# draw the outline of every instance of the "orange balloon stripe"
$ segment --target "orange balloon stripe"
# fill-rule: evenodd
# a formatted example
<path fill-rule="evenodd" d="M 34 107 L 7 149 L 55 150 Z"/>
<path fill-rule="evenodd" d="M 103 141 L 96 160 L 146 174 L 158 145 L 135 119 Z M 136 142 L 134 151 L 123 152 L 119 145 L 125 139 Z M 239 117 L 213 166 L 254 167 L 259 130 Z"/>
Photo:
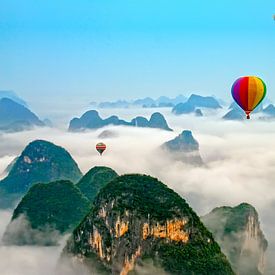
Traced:
<path fill-rule="evenodd" d="M 264 85 L 262 81 L 256 77 L 252 77 L 249 79 L 248 94 L 248 110 L 251 111 L 257 106 L 263 97 L 264 95 L 265 89 Z"/>
<path fill-rule="evenodd" d="M 257 79 L 253 78 L 255 77 L 251 77 L 249 78 L 248 87 L 248 92 L 247 94 L 248 98 L 247 111 L 251 111 L 253 110 L 255 106 L 257 101 L 255 100 L 257 96 L 258 91 L 257 90 Z"/>

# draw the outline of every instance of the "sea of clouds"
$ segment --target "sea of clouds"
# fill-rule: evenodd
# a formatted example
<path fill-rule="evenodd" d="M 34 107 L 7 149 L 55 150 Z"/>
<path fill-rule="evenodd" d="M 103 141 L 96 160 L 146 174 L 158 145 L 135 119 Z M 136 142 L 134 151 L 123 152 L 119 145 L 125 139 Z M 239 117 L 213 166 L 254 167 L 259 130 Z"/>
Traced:
<path fill-rule="evenodd" d="M 111 167 L 120 174 L 131 173 L 139 173 L 148 174 L 156 177 L 179 193 L 199 215 L 204 215 L 215 207 L 225 205 L 234 206 L 244 202 L 250 203 L 257 209 L 261 222 L 261 226 L 269 243 L 267 269 L 267 274 L 275 274 L 275 268 L 272 264 L 275 254 L 275 222 L 274 218 L 275 208 L 275 122 L 267 122 L 255 120 L 239 122 L 224 121 L 220 119 L 223 113 L 211 114 L 207 117 L 199 118 L 189 115 L 175 116 L 167 109 L 126 109 L 122 110 L 100 110 L 100 115 L 104 118 L 113 114 L 128 120 L 138 115 L 143 115 L 148 118 L 155 111 L 161 111 L 165 116 L 170 127 L 174 129 L 174 133 L 155 129 L 148 129 L 129 127 L 106 127 L 102 129 L 80 133 L 72 133 L 65 131 L 69 121 L 69 116 L 62 115 L 63 121 L 54 128 L 42 128 L 24 132 L 0 134 L 0 175 L 6 167 L 24 148 L 31 141 L 37 139 L 44 139 L 50 141 L 67 149 L 76 161 L 84 174 L 93 166 L 103 165 Z M 57 247 L 10 247 L 0 246 L 0 269 L 2 275 L 11 275 L 54 274 L 55 266 L 64 244 Z M 184 129 L 192 130 L 194 137 L 200 142 L 200 153 L 207 167 L 191 167 L 178 161 L 159 149 L 162 144 L 178 135 Z M 99 156 L 95 149 L 95 144 L 100 141 L 98 135 L 105 129 L 116 132 L 117 137 L 101 140 L 107 144 L 107 149 L 103 156 Z M 11 217 L 11 211 L 0 211 L 0 234 L 2 234 Z M 77 117 L 82 113 L 76 113 Z"/>

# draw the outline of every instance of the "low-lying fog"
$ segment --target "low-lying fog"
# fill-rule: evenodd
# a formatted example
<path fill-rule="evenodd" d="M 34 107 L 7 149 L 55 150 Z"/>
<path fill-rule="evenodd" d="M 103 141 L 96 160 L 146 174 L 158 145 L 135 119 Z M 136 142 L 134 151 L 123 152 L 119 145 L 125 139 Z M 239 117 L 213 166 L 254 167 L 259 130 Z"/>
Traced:
<path fill-rule="evenodd" d="M 146 173 L 158 178 L 183 196 L 200 216 L 217 206 L 228 205 L 234 206 L 242 202 L 249 202 L 258 209 L 262 228 L 269 243 L 269 258 L 275 257 L 275 238 L 274 234 L 275 226 L 274 216 L 275 210 L 275 122 L 266 122 L 253 120 L 241 122 L 234 122 L 224 121 L 220 119 L 224 111 L 220 111 L 218 115 L 211 114 L 207 117 L 199 118 L 191 116 L 174 116 L 169 109 L 137 109 L 109 110 L 105 109 L 98 111 L 103 118 L 114 114 L 128 121 L 139 114 L 148 117 L 157 110 L 164 114 L 170 127 L 174 129 L 174 133 L 160 130 L 125 127 L 111 127 L 83 133 L 70 133 L 64 130 L 68 124 L 59 124 L 68 115 L 62 115 L 62 119 L 57 120 L 58 128 L 43 128 L 25 132 L 4 134 L 0 134 L 0 174 L 6 167 L 22 150 L 31 141 L 37 139 L 44 139 L 66 148 L 77 162 L 83 173 L 95 165 L 101 165 L 110 166 L 120 174 L 129 173 Z M 0 270 L 3 275 L 11 275 L 53 274 L 54 267 L 62 247 L 51 247 L 47 248 L 35 247 L 8 247 L 0 246 Z M 193 168 L 173 160 L 158 149 L 161 144 L 175 137 L 184 129 L 190 129 L 200 144 L 201 156 L 208 167 L 202 168 Z M 117 132 L 117 137 L 102 140 L 107 144 L 107 149 L 103 156 L 99 156 L 95 149 L 95 145 L 99 140 L 98 135 L 105 129 Z M 0 234 L 2 234 L 11 216 L 11 212 L 3 211 L 0 214 Z M 267 274 L 275 274 L 275 269 L 269 260 L 267 268 Z M 81 112 L 70 116 L 80 116 Z"/>

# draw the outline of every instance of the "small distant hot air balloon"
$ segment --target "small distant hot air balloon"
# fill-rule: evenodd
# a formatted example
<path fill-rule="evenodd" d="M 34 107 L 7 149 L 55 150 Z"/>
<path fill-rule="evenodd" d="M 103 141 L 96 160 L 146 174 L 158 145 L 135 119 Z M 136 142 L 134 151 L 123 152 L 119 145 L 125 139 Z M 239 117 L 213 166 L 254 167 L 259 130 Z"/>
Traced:
<path fill-rule="evenodd" d="M 103 143 L 101 142 L 96 145 L 96 149 L 100 154 L 101 156 L 102 154 L 106 149 L 106 145 Z"/>
<path fill-rule="evenodd" d="M 250 120 L 250 113 L 261 103 L 264 98 L 266 94 L 266 86 L 264 82 L 259 77 L 253 76 L 246 76 L 240 78 L 235 81 L 233 85 L 231 90 L 232 96 L 233 98 L 240 107 L 245 111 L 248 120 L 249 118 Z"/>

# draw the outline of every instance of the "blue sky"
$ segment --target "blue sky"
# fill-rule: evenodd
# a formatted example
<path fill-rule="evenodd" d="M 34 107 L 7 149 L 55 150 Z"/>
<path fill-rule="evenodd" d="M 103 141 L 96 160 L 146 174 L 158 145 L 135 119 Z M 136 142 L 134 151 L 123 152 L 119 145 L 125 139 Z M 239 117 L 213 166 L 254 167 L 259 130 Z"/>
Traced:
<path fill-rule="evenodd" d="M 51 100 L 55 97 L 61 100 L 62 97 L 72 98 L 77 97 L 93 101 L 166 95 L 173 96 L 182 93 L 187 95 L 193 92 L 204 94 L 213 94 L 226 99 L 230 99 L 230 88 L 233 81 L 241 75 L 257 75 L 263 78 L 267 84 L 269 97 L 275 101 L 275 84 L 275 21 L 271 18 L 275 11 L 274 0 L 244 0 L 214 0 L 204 1 L 160 0 L 156 1 L 144 0 L 89 0 L 71 1 L 49 0 L 45 1 L 29 0 L 11 0 L 0 3 L 0 90 L 6 89 L 13 90 L 28 100 Z"/>

